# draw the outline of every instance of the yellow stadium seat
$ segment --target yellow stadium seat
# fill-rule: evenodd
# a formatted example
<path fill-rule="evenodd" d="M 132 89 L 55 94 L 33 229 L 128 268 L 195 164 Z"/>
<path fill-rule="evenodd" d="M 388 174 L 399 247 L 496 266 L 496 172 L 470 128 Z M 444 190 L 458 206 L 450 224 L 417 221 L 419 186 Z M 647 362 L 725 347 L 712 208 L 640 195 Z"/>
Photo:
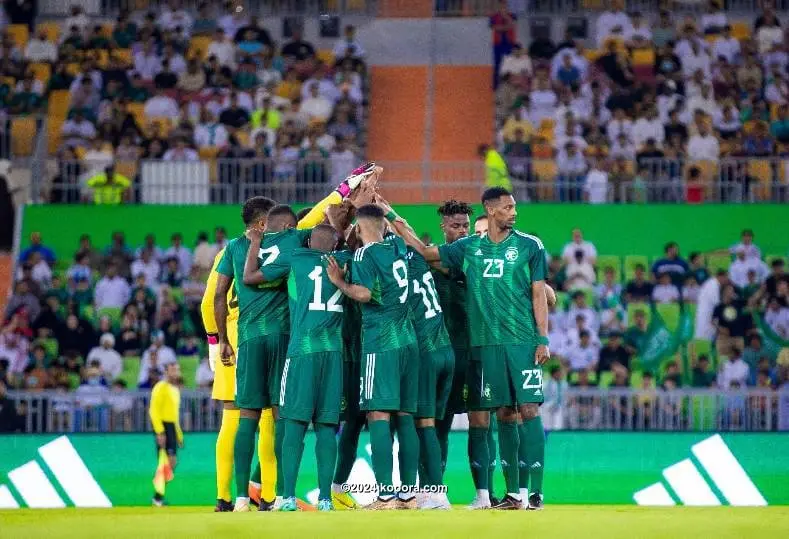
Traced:
<path fill-rule="evenodd" d="M 318 59 L 325 64 L 329 65 L 333 65 L 335 60 L 334 54 L 331 49 L 322 49 L 317 51 L 316 55 Z"/>
<path fill-rule="evenodd" d="M 113 51 L 113 55 L 121 60 L 124 65 L 132 65 L 132 54 L 131 49 L 118 49 Z"/>
<path fill-rule="evenodd" d="M 599 51 L 595 49 L 588 49 L 584 51 L 584 57 L 590 62 L 595 62 L 600 56 L 600 51 Z"/>
<path fill-rule="evenodd" d="M 21 24 L 12 24 L 7 27 L 6 31 L 13 42 L 21 49 L 25 47 L 28 41 L 29 37 L 29 30 L 27 25 Z"/>
<path fill-rule="evenodd" d="M 116 163 L 116 171 L 120 174 L 127 177 L 127 178 L 132 179 L 137 175 L 137 162 L 133 161 L 120 161 Z"/>
<path fill-rule="evenodd" d="M 718 170 L 718 164 L 715 162 L 703 160 L 693 161 L 690 165 L 697 167 L 701 170 L 702 181 L 709 183 L 717 174 Z M 691 167 L 688 167 L 685 169 L 689 171 Z"/>
<path fill-rule="evenodd" d="M 743 132 L 745 135 L 749 135 L 753 133 L 754 130 L 757 123 L 757 121 L 753 120 L 749 120 L 744 123 L 742 127 L 743 128 Z"/>
<path fill-rule="evenodd" d="M 145 117 L 147 125 L 155 126 L 159 135 L 164 138 L 168 138 L 169 134 L 173 127 L 171 119 L 167 117 Z"/>
<path fill-rule="evenodd" d="M 94 50 L 96 57 L 96 61 L 100 69 L 106 69 L 109 64 L 109 51 L 104 49 L 100 49 L 95 51 Z"/>
<path fill-rule="evenodd" d="M 60 145 L 62 127 L 65 120 L 61 117 L 50 117 L 47 120 L 48 150 L 49 154 L 56 154 Z"/>
<path fill-rule="evenodd" d="M 200 147 L 198 151 L 199 156 L 201 160 L 211 160 L 215 159 L 219 151 L 219 148 L 210 146 Z"/>
<path fill-rule="evenodd" d="M 195 36 L 190 40 L 189 50 L 187 56 L 190 58 L 199 54 L 199 59 L 205 60 L 208 55 L 208 48 L 213 39 L 211 36 Z"/>
<path fill-rule="evenodd" d="M 770 115 L 771 121 L 773 121 L 777 120 L 778 116 L 778 112 L 781 105 L 780 103 L 771 103 L 770 106 Z"/>
<path fill-rule="evenodd" d="M 751 38 L 751 28 L 749 23 L 745 22 L 734 22 L 731 24 L 732 28 L 732 36 L 739 40 L 743 40 Z"/>
<path fill-rule="evenodd" d="M 128 111 L 135 119 L 137 123 L 141 126 L 145 124 L 144 103 L 129 103 L 127 106 Z"/>
<path fill-rule="evenodd" d="M 114 24 L 112 23 L 106 23 L 101 25 L 101 35 L 107 38 L 111 38 L 114 28 Z"/>
<path fill-rule="evenodd" d="M 0 84 L 4 84 L 12 88 L 14 88 L 17 82 L 15 77 L 11 76 L 0 76 Z"/>
<path fill-rule="evenodd" d="M 534 159 L 532 169 L 534 174 L 539 177 L 540 181 L 553 181 L 555 178 L 558 172 L 557 166 L 554 160 L 542 159 Z"/>
<path fill-rule="evenodd" d="M 752 187 L 752 192 L 758 200 L 769 200 L 772 180 L 772 168 L 770 160 L 760 159 L 748 160 L 748 174 L 759 181 L 758 185 Z"/>
<path fill-rule="evenodd" d="M 29 69 L 33 74 L 36 79 L 41 81 L 44 86 L 46 86 L 51 76 L 51 65 L 47 63 L 33 63 L 29 65 Z"/>
<path fill-rule="evenodd" d="M 49 21 L 37 24 L 36 28 L 36 32 L 45 31 L 47 38 L 47 40 L 51 42 L 58 43 L 59 41 L 60 29 L 60 25 L 56 22 Z"/>
<path fill-rule="evenodd" d="M 250 136 L 249 132 L 241 130 L 237 130 L 235 134 L 237 139 L 239 143 L 242 147 L 250 147 Z"/>
<path fill-rule="evenodd" d="M 28 156 L 32 154 L 37 130 L 35 117 L 17 117 L 12 120 L 11 127 L 11 151 L 14 156 Z"/>
<path fill-rule="evenodd" d="M 66 72 L 70 75 L 74 77 L 75 77 L 80 73 L 81 67 L 79 63 L 73 62 L 75 63 L 71 63 L 67 64 L 66 68 Z"/>
<path fill-rule="evenodd" d="M 51 119 L 53 117 L 58 118 L 65 118 L 69 109 L 70 99 L 70 95 L 68 90 L 54 90 L 49 94 L 48 105 L 48 114 Z"/>
<path fill-rule="evenodd" d="M 653 49 L 637 49 L 633 51 L 632 57 L 633 65 L 636 66 L 650 66 L 654 65 L 655 57 L 655 53 Z"/>

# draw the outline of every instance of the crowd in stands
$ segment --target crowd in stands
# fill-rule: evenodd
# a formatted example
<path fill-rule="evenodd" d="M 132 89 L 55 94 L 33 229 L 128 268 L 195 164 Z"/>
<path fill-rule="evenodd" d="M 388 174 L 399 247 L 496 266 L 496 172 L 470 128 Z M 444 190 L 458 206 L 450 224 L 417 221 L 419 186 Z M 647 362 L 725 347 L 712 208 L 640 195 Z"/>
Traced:
<path fill-rule="evenodd" d="M 49 119 L 50 150 L 56 151 L 61 165 L 55 184 L 55 201 L 86 198 L 106 184 L 105 168 L 115 162 L 126 164 L 116 172 L 134 180 L 137 159 L 180 161 L 247 158 L 270 159 L 269 167 L 257 173 L 256 181 L 285 181 L 299 174 L 310 174 L 313 182 L 329 182 L 330 170 L 348 170 L 362 151 L 366 69 L 364 51 L 355 36 L 355 28 L 349 25 L 332 50 L 318 50 L 295 27 L 287 40 L 277 44 L 257 16 L 244 11 L 241 5 L 229 0 L 223 4 L 202 3 L 197 13 L 184 9 L 180 0 L 170 0 L 160 11 L 123 13 L 111 24 L 90 19 L 78 4 L 61 24 L 44 22 L 32 27 L 27 41 L 6 29 L 0 44 L 0 107 L 14 115 L 46 113 Z M 324 168 L 305 170 L 304 162 L 320 162 Z M 133 190 L 122 189 L 124 198 L 134 198 Z M 90 187 L 85 183 L 94 176 L 97 180 Z"/>
<path fill-rule="evenodd" d="M 544 36 L 524 47 L 515 38 L 514 15 L 507 15 L 506 1 L 493 17 L 496 83 L 497 150 L 507 160 L 512 178 L 521 184 L 561 180 L 560 199 L 605 202 L 660 200 L 700 202 L 714 195 L 707 186 L 715 177 L 726 183 L 726 189 L 714 194 L 716 200 L 739 201 L 750 198 L 786 200 L 786 190 L 776 186 L 787 182 L 785 167 L 765 161 L 771 157 L 789 157 L 789 92 L 787 34 L 769 0 L 750 23 L 730 19 L 720 0 L 711 0 L 704 16 L 678 19 L 669 11 L 661 11 L 655 20 L 636 12 L 624 12 L 624 0 L 612 0 L 597 20 L 590 40 L 578 39 L 570 30 L 559 44 Z M 522 191 L 521 199 L 552 196 L 531 187 Z M 678 188 L 655 190 L 656 181 Z M 729 158 L 750 158 L 758 162 L 747 164 Z"/>

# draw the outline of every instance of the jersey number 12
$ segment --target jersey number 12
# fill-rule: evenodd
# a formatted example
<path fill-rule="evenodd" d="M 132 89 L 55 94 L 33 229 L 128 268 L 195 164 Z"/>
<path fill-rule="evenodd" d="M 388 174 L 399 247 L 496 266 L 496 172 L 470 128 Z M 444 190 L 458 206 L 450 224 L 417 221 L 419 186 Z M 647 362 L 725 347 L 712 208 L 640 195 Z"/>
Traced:
<path fill-rule="evenodd" d="M 307 308 L 311 311 L 343 312 L 343 306 L 338 303 L 342 295 L 342 291 L 338 290 L 330 297 L 327 303 L 322 302 L 323 266 L 316 266 L 307 276 L 313 281 L 314 287 L 313 299 Z"/>

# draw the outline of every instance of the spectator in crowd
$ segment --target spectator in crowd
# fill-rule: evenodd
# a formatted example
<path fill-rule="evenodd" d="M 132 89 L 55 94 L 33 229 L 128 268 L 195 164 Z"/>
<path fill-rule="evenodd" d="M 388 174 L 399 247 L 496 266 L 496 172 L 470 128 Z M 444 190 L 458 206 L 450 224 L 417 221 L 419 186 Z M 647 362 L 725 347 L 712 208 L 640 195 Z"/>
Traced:
<path fill-rule="evenodd" d="M 741 234 L 741 239 L 739 243 L 731 247 L 729 251 L 732 255 L 736 255 L 739 250 L 744 250 L 745 258 L 750 259 L 761 259 L 761 251 L 758 246 L 754 242 L 754 232 L 750 229 L 744 229 Z"/>
<path fill-rule="evenodd" d="M 569 291 L 580 289 L 589 289 L 593 287 L 596 279 L 594 267 L 586 258 L 583 249 L 577 249 L 571 261 L 567 264 L 566 271 L 566 276 L 565 289 Z"/>
<path fill-rule="evenodd" d="M 86 361 L 90 366 L 94 361 L 98 362 L 102 377 L 109 382 L 116 380 L 120 375 L 123 368 L 122 359 L 119 353 L 114 350 L 115 342 L 115 337 L 110 333 L 103 333 L 99 340 L 99 346 L 92 349 L 88 354 Z"/>
<path fill-rule="evenodd" d="M 736 389 L 741 387 L 745 387 L 750 376 L 750 371 L 748 366 L 742 358 L 740 348 L 734 347 L 721 363 L 720 369 L 717 379 L 718 384 L 721 389 Z"/>
<path fill-rule="evenodd" d="M 586 371 L 591 371 L 595 369 L 598 359 L 597 349 L 592 345 L 590 333 L 587 329 L 580 332 L 580 342 L 570 347 L 566 353 L 567 365 L 571 372 Z"/>
<path fill-rule="evenodd" d="M 663 272 L 658 275 L 658 284 L 653 288 L 652 299 L 654 303 L 678 303 L 681 298 L 679 289 L 672 281 L 672 275 L 668 272 Z"/>
<path fill-rule="evenodd" d="M 336 58 L 343 58 L 347 56 L 350 56 L 354 58 L 362 58 L 366 55 L 361 44 L 356 38 L 356 28 L 352 25 L 345 25 L 343 37 L 338 40 L 333 49 L 333 53 Z"/>
<path fill-rule="evenodd" d="M 585 200 L 591 204 L 601 204 L 609 202 L 609 177 L 605 161 L 598 159 L 592 159 L 591 166 L 584 182 L 584 192 Z"/>
<path fill-rule="evenodd" d="M 708 388 L 714 385 L 716 380 L 716 374 L 711 371 L 709 357 L 706 355 L 700 355 L 696 361 L 692 371 L 692 376 L 691 383 L 692 387 L 701 388 Z"/>
<path fill-rule="evenodd" d="M 493 85 L 495 89 L 499 80 L 497 79 L 502 61 L 507 55 L 511 53 L 513 48 L 516 44 L 516 24 L 517 18 L 515 14 L 510 12 L 508 5 L 506 0 L 499 0 L 497 11 L 489 17 L 489 25 L 493 32 Z"/>
<path fill-rule="evenodd" d="M 30 246 L 22 250 L 19 257 L 19 262 L 26 262 L 32 253 L 38 253 L 41 257 L 50 267 L 54 266 L 56 259 L 55 252 L 50 248 L 43 244 L 42 238 L 40 232 L 31 232 L 30 239 Z"/>
<path fill-rule="evenodd" d="M 625 11 L 624 0 L 612 0 L 608 10 L 603 12 L 598 18 L 596 27 L 597 31 L 598 47 L 602 47 L 612 37 L 624 40 L 625 36 L 632 31 L 632 23 L 630 18 Z"/>
<path fill-rule="evenodd" d="M 114 165 L 111 164 L 105 168 L 103 172 L 99 172 L 89 178 L 86 183 L 87 187 L 93 191 L 93 200 L 95 205 L 119 205 L 128 195 L 131 185 L 131 181 L 126 177 L 116 171 Z"/>
<path fill-rule="evenodd" d="M 624 298 L 627 303 L 636 303 L 649 302 L 651 299 L 654 285 L 646 279 L 646 272 L 645 267 L 641 264 L 637 264 L 634 268 L 634 278 L 626 284 Z"/>
<path fill-rule="evenodd" d="M 292 33 L 292 40 L 283 45 L 281 52 L 284 59 L 289 59 L 300 62 L 313 58 L 316 52 L 314 46 L 303 38 L 303 34 L 301 28 L 295 28 Z"/>
<path fill-rule="evenodd" d="M 572 295 L 572 303 L 567 314 L 568 319 L 573 320 L 578 316 L 582 316 L 584 318 L 587 328 L 592 331 L 596 335 L 599 329 L 599 321 L 596 312 L 588 306 L 586 295 L 583 291 L 577 290 Z"/>
<path fill-rule="evenodd" d="M 7 319 L 11 319 L 12 315 L 22 310 L 28 315 L 30 319 L 35 320 L 41 312 L 41 306 L 39 301 L 37 295 L 31 292 L 28 284 L 25 280 L 20 280 L 15 284 L 14 291 L 7 303 L 5 317 Z"/>
<path fill-rule="evenodd" d="M 730 357 L 736 354 L 741 353 L 745 346 L 745 337 L 752 331 L 752 321 L 750 315 L 744 311 L 744 303 L 739 298 L 733 284 L 727 284 L 721 287 L 721 303 L 714 308 L 712 315 L 712 320 L 717 332 L 715 340 L 716 350 L 720 357 Z"/>
<path fill-rule="evenodd" d="M 24 57 L 27 61 L 34 62 L 49 62 L 54 63 L 57 59 L 57 49 L 54 43 L 49 40 L 45 31 L 41 30 L 25 45 Z"/>
<path fill-rule="evenodd" d="M 688 144 L 688 156 L 691 160 L 698 161 L 708 161 L 718 163 L 720 156 L 720 148 L 718 140 L 712 135 L 706 122 L 702 122 L 698 124 L 698 133 L 690 137 Z"/>
<path fill-rule="evenodd" d="M 563 430 L 565 421 L 564 414 L 568 404 L 567 394 L 568 384 L 564 376 L 562 369 L 559 365 L 554 365 L 549 368 L 549 376 L 543 385 L 544 402 L 541 408 L 541 415 L 546 433 L 555 430 Z"/>
<path fill-rule="evenodd" d="M 789 309 L 786 305 L 786 303 L 781 301 L 778 297 L 773 296 L 768 301 L 767 308 L 764 314 L 764 321 L 781 339 L 789 340 Z"/>
<path fill-rule="evenodd" d="M 749 285 L 748 276 L 749 272 L 754 272 L 757 284 L 760 284 L 766 280 L 769 275 L 769 267 L 759 258 L 752 257 L 746 259 L 746 248 L 742 247 L 738 247 L 735 252 L 736 257 L 729 268 L 729 275 L 730 279 L 734 285 L 741 289 L 745 289 Z"/>
<path fill-rule="evenodd" d="M 10 399 L 7 395 L 7 388 L 5 380 L 0 379 L 0 433 L 10 433 L 21 432 L 24 428 L 24 417 L 18 411 L 15 402 Z"/>
<path fill-rule="evenodd" d="M 505 75 L 510 75 L 516 77 L 530 77 L 533 72 L 532 62 L 526 50 L 518 42 L 513 47 L 511 53 L 504 57 L 499 70 L 500 84 L 502 81 L 501 77 Z"/>
<path fill-rule="evenodd" d="M 626 350 L 632 355 L 638 354 L 643 349 L 645 340 L 647 335 L 648 326 L 647 322 L 646 311 L 639 309 L 634 312 L 632 324 L 627 330 L 623 337 Z"/>
<path fill-rule="evenodd" d="M 666 273 L 670 274 L 672 282 L 676 286 L 681 286 L 685 275 L 689 272 L 689 267 L 686 261 L 679 256 L 679 245 L 675 242 L 670 242 L 664 246 L 664 257 L 656 261 L 652 267 L 652 272 L 657 280 L 661 274 Z"/>
<path fill-rule="evenodd" d="M 631 353 L 625 348 L 622 334 L 618 332 L 609 334 L 609 338 L 605 345 L 600 351 L 597 366 L 598 373 L 614 370 L 618 368 L 624 368 L 630 371 L 630 365 Z"/>
<path fill-rule="evenodd" d="M 134 279 L 140 274 L 144 275 L 146 283 L 158 283 L 161 271 L 161 267 L 159 262 L 150 248 L 144 248 L 140 253 L 139 258 L 134 261 L 131 266 L 131 274 Z"/>
<path fill-rule="evenodd" d="M 107 266 L 104 276 L 97 282 L 95 290 L 95 306 L 98 311 L 104 308 L 122 309 L 130 299 L 130 287 L 124 278 L 118 275 L 118 268 L 113 262 Z"/>

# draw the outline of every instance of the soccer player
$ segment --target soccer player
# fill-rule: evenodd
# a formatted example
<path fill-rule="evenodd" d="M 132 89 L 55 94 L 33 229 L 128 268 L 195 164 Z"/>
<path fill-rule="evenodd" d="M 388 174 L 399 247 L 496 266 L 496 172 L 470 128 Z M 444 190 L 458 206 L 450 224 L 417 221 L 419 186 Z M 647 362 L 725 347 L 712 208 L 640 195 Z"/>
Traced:
<path fill-rule="evenodd" d="M 475 219 L 474 226 L 474 233 L 479 236 L 482 236 L 488 233 L 488 215 L 482 214 Z"/>
<path fill-rule="evenodd" d="M 376 205 L 364 205 L 357 210 L 356 216 L 363 247 L 356 251 L 351 266 L 351 283 L 345 281 L 346 270 L 330 257 L 327 268 L 330 281 L 347 296 L 361 304 L 362 320 L 362 349 L 360 407 L 367 415 L 372 448 L 372 463 L 379 489 L 378 499 L 367 507 L 374 510 L 407 509 L 416 508 L 415 489 L 419 447 L 413 415 L 416 411 L 418 392 L 418 351 L 408 303 L 410 285 L 405 243 L 399 238 L 384 242 L 383 237 L 386 225 L 383 211 Z M 403 488 L 394 497 L 392 481 L 393 455 L 393 441 L 389 422 L 394 422 L 399 442 L 400 471 Z"/>
<path fill-rule="evenodd" d="M 275 262 L 259 269 L 267 283 L 287 276 L 290 301 L 291 334 L 280 386 L 279 411 L 284 430 L 283 447 L 284 500 L 280 511 L 297 511 L 295 488 L 307 428 L 312 421 L 316 437 L 315 447 L 319 488 L 318 511 L 332 511 L 331 486 L 337 452 L 336 429 L 339 423 L 343 380 L 343 308 L 346 298 L 329 280 L 326 272 L 327 254 L 334 251 L 338 243 L 338 234 L 332 226 L 321 224 L 311 231 L 308 248 L 297 248 L 287 252 L 283 251 Z M 352 257 L 348 251 L 332 252 L 335 260 L 344 266 Z"/>
<path fill-rule="evenodd" d="M 389 220 L 398 221 L 397 231 L 430 262 L 441 262 L 442 267 L 464 271 L 468 285 L 468 310 L 472 356 L 481 363 L 481 379 L 478 385 L 469 387 L 469 393 L 478 392 L 484 407 L 498 412 L 500 456 L 507 489 L 506 497 L 493 507 L 500 509 L 520 509 L 522 504 L 519 488 L 519 439 L 529 447 L 544 449 L 544 438 L 538 412 L 542 400 L 542 366 L 549 358 L 547 331 L 548 306 L 545 288 L 546 259 L 544 246 L 538 238 L 513 230 L 517 213 L 514 198 L 505 188 L 493 187 L 483 193 L 482 202 L 488 216 L 489 228 L 485 236 L 472 236 L 438 247 L 426 247 L 395 214 Z M 539 479 L 535 479 L 528 507 L 542 509 L 543 500 Z M 517 424 L 518 410 L 523 420 L 525 433 L 519 437 Z"/>
<path fill-rule="evenodd" d="M 149 415 L 156 438 L 157 453 L 159 456 L 157 469 L 154 479 L 154 488 L 153 505 L 162 507 L 165 503 L 164 499 L 166 483 L 172 480 L 177 461 L 177 448 L 183 447 L 183 433 L 179 422 L 180 399 L 180 391 L 177 386 L 181 380 L 180 366 L 176 363 L 168 363 L 165 369 L 165 377 L 154 385 L 152 390 L 149 407 Z"/>

